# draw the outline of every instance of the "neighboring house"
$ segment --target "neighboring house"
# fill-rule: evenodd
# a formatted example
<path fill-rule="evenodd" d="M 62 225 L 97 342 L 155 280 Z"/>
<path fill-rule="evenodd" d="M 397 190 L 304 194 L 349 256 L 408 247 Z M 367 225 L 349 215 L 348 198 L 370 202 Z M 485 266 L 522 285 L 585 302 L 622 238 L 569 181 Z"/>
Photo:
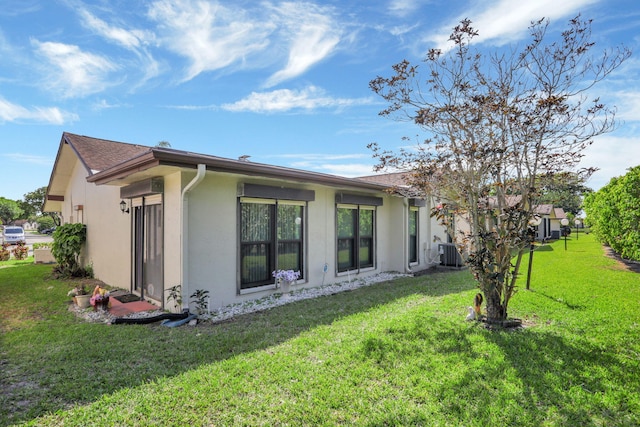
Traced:
<path fill-rule="evenodd" d="M 535 213 L 542 219 L 536 234 L 536 240 L 559 239 L 561 235 L 560 231 L 561 227 L 560 221 L 567 216 L 562 208 L 555 208 L 550 204 L 543 204 L 536 206 Z"/>
<path fill-rule="evenodd" d="M 553 205 L 549 204 L 542 204 L 535 207 L 534 210 L 534 214 L 540 218 L 540 223 L 537 227 L 535 239 L 541 241 L 545 241 L 551 238 L 552 236 L 551 230 L 552 216 L 555 217 Z"/>
<path fill-rule="evenodd" d="M 562 229 L 561 220 L 567 218 L 563 208 L 553 208 L 553 214 L 551 218 L 550 229 L 551 227 L 551 239 L 559 239 L 561 236 L 561 227 Z"/>
<path fill-rule="evenodd" d="M 37 223 L 33 222 L 34 223 L 27 221 L 29 220 L 17 220 L 13 222 L 13 225 L 20 226 L 25 230 L 33 230 L 37 229 Z"/>
<path fill-rule="evenodd" d="M 187 304 L 191 294 L 199 289 L 209 291 L 211 308 L 259 298 L 277 291 L 271 271 L 278 269 L 290 269 L 302 272 L 297 288 L 310 287 L 391 271 L 405 272 L 418 271 L 431 267 L 439 249 L 433 242 L 447 235 L 430 215 L 430 200 L 386 191 L 390 183 L 376 182 L 376 178 L 353 179 L 160 147 L 148 147 L 63 133 L 47 191 L 44 212 L 60 212 L 63 223 L 78 222 L 87 225 L 87 240 L 82 262 L 92 265 L 95 276 L 110 285 L 127 289 L 164 307 L 169 288 L 181 284 L 183 304 Z"/>

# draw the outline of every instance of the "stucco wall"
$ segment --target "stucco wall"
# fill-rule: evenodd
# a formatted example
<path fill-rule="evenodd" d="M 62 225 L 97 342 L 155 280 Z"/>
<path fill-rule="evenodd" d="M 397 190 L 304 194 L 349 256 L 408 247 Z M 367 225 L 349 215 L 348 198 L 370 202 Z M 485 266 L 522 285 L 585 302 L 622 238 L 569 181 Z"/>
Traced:
<path fill-rule="evenodd" d="M 212 308 L 266 296 L 276 291 L 270 288 L 238 294 L 238 184 L 247 182 L 311 190 L 315 190 L 315 200 L 308 203 L 306 214 L 306 283 L 296 285 L 296 289 L 338 282 L 356 277 L 354 273 L 336 273 L 335 198 L 337 192 L 349 190 L 321 186 L 251 178 L 208 172 L 205 178 L 188 196 L 188 224 L 185 263 L 187 283 L 183 284 L 184 295 L 189 295 L 197 289 L 209 289 Z M 379 193 L 370 193 L 384 199 L 383 205 L 376 209 L 376 268 L 360 271 L 359 276 L 373 275 L 386 271 L 407 271 L 407 223 L 408 207 L 402 198 Z M 420 262 L 412 267 L 416 271 L 429 267 L 426 261 L 432 246 L 432 225 L 428 208 L 420 208 L 419 245 Z M 179 235 L 167 232 L 172 225 L 166 225 L 166 248 L 178 245 L 174 240 Z M 172 198 L 169 194 L 172 187 L 165 182 L 165 202 L 167 211 Z M 186 185 L 193 176 L 184 174 L 182 186 Z M 172 215 L 165 211 L 165 220 L 170 223 Z M 167 249 L 167 264 L 176 261 L 169 258 Z M 166 279 L 165 289 L 173 282 Z"/>
<path fill-rule="evenodd" d="M 167 290 L 182 283 L 180 265 L 181 253 L 180 255 L 181 246 L 180 241 L 182 232 L 181 227 L 181 205 L 180 201 L 183 182 L 189 182 L 196 173 L 183 173 L 178 171 L 164 177 L 164 191 L 163 198 L 164 220 L 164 281 L 165 295 L 163 303 L 166 304 L 166 300 Z"/>
<path fill-rule="evenodd" d="M 109 186 L 97 186 L 86 181 L 86 171 L 78 162 L 72 172 L 69 186 L 65 195 L 62 212 L 64 223 L 84 223 L 87 227 L 87 239 L 81 260 L 84 265 L 91 264 L 96 278 L 112 286 L 129 289 L 131 270 L 131 258 L 130 215 L 122 214 L 120 208 L 119 187 Z"/>
<path fill-rule="evenodd" d="M 383 198 L 383 205 L 376 208 L 376 257 L 375 268 L 363 270 L 359 273 L 338 273 L 336 265 L 336 192 L 367 194 L 362 191 L 209 172 L 201 183 L 190 192 L 182 204 L 182 190 L 195 177 L 195 171 L 175 170 L 164 175 L 163 211 L 164 215 L 164 284 L 165 294 L 161 303 L 166 304 L 167 289 L 181 284 L 185 303 L 196 289 L 207 289 L 210 294 L 212 308 L 263 297 L 278 291 L 264 288 L 239 295 L 238 228 L 238 184 L 247 183 L 311 190 L 315 191 L 315 200 L 308 203 L 306 214 L 305 256 L 306 280 L 294 288 L 319 286 L 387 271 L 408 272 L 408 205 L 405 199 L 377 192 L 368 194 Z M 63 207 L 64 222 L 82 222 L 87 225 L 88 239 L 83 260 L 93 265 L 95 277 L 114 287 L 130 289 L 131 284 L 132 234 L 132 215 L 120 213 L 120 187 L 106 185 L 98 186 L 86 182 L 86 172 L 79 164 L 73 171 Z M 419 209 L 419 262 L 410 267 L 413 272 L 432 266 L 429 261 L 437 261 L 437 243 L 432 242 L 435 235 L 445 240 L 444 230 L 429 215 L 430 205 Z M 184 257 L 181 258 L 181 245 L 184 232 Z M 73 208 L 79 205 L 83 206 L 81 212 Z M 181 261 L 185 269 L 181 271 Z"/>

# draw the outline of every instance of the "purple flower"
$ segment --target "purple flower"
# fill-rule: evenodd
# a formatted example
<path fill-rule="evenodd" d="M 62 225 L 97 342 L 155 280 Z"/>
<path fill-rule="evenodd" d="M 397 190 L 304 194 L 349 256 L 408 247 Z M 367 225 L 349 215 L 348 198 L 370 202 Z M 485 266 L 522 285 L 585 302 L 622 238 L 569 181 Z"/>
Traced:
<path fill-rule="evenodd" d="M 300 271 L 286 270 L 278 270 L 272 272 L 272 276 L 278 281 L 283 281 L 292 282 L 296 280 L 300 277 Z"/>

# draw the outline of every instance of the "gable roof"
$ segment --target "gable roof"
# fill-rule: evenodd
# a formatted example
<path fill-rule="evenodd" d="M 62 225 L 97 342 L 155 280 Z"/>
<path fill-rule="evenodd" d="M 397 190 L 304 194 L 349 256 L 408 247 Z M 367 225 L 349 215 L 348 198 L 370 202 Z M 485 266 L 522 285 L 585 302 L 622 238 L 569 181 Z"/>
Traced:
<path fill-rule="evenodd" d="M 553 205 L 549 204 L 540 204 L 534 207 L 534 213 L 541 215 L 550 215 L 553 209 Z"/>
<path fill-rule="evenodd" d="M 384 191 L 388 185 L 351 178 L 241 160 L 237 160 L 169 148 L 144 146 L 78 135 L 64 132 L 49 183 L 45 204 L 44 211 L 59 211 L 75 165 L 79 162 L 87 172 L 86 180 L 97 185 L 111 185 L 124 186 L 141 180 L 158 176 L 179 169 L 196 169 L 199 164 L 205 164 L 208 171 L 213 171 L 286 180 L 365 190 Z"/>
<path fill-rule="evenodd" d="M 151 147 L 122 143 L 63 132 L 56 158 L 47 189 L 43 211 L 48 212 L 59 212 L 74 169 L 80 164 L 85 171 L 88 177 L 102 170 L 107 169 L 133 156 L 149 151 Z"/>
<path fill-rule="evenodd" d="M 62 141 L 70 146 L 76 153 L 79 159 L 83 164 L 89 173 L 93 174 L 110 168 L 131 158 L 149 151 L 151 147 L 101 139 L 78 135 L 65 132 L 62 137 Z"/>
<path fill-rule="evenodd" d="M 566 214 L 562 207 L 560 207 L 552 209 L 554 210 L 555 217 L 558 219 L 562 219 L 566 218 Z"/>

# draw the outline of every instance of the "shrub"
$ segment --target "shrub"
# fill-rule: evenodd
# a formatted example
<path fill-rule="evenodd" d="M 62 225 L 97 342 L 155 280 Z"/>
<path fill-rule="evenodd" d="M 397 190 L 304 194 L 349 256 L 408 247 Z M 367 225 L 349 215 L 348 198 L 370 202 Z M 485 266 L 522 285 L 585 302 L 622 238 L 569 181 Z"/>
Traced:
<path fill-rule="evenodd" d="M 0 261 L 8 261 L 10 258 L 10 252 L 8 249 L 9 244 L 4 242 L 0 248 Z"/>
<path fill-rule="evenodd" d="M 23 260 L 27 258 L 28 254 L 28 246 L 23 242 L 18 242 L 16 246 L 12 251 L 13 255 L 16 260 Z"/>
<path fill-rule="evenodd" d="M 624 176 L 614 178 L 605 186 L 596 192 L 587 196 L 584 201 L 583 208 L 587 215 L 587 221 L 592 230 L 599 240 L 608 245 L 622 257 L 640 261 L 640 165 L 629 169 Z"/>
<path fill-rule="evenodd" d="M 57 271 L 64 276 L 69 276 L 76 277 L 84 275 L 84 271 L 79 262 L 80 255 L 83 245 L 86 240 L 86 225 L 78 223 L 65 224 L 57 228 L 53 235 L 54 239 L 51 250 L 54 257 L 58 264 Z"/>

